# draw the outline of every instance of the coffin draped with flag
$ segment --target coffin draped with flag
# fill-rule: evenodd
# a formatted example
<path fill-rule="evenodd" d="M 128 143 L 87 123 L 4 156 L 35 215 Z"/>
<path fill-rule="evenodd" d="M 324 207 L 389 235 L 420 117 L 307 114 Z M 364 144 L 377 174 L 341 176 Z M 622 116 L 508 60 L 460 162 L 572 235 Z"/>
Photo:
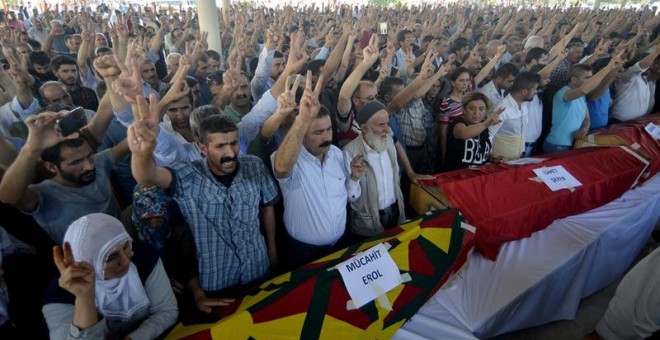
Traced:
<path fill-rule="evenodd" d="M 463 219 L 456 210 L 445 210 L 427 214 L 386 232 L 268 281 L 261 285 L 258 290 L 245 296 L 230 306 L 218 308 L 213 312 L 225 315 L 218 323 L 184 326 L 180 324 L 169 334 L 168 339 L 338 339 L 343 337 L 354 339 L 388 339 L 437 291 L 461 268 L 473 246 L 474 235 L 462 227 Z M 351 257 L 354 253 L 367 249 L 381 242 L 389 243 L 391 247 L 389 252 L 402 274 L 409 273 L 411 280 L 400 285 L 386 294 L 392 306 L 391 312 L 373 301 L 358 309 L 347 311 L 347 302 L 351 299 L 337 270 L 332 268 Z"/>
<path fill-rule="evenodd" d="M 469 223 L 476 228 L 476 249 L 489 259 L 495 260 L 502 244 L 506 242 L 528 237 L 534 232 L 544 229 L 557 219 L 582 213 L 601 206 L 617 198 L 636 184 L 648 168 L 649 161 L 627 147 L 612 147 L 610 148 L 587 148 L 541 156 L 548 159 L 541 163 L 522 165 L 490 164 L 473 169 L 466 169 L 438 175 L 433 181 L 425 181 L 425 185 L 438 185 L 453 207 L 461 212 Z M 558 191 L 551 191 L 546 184 L 536 180 L 536 175 L 532 170 L 551 166 L 562 166 L 583 185 Z"/>

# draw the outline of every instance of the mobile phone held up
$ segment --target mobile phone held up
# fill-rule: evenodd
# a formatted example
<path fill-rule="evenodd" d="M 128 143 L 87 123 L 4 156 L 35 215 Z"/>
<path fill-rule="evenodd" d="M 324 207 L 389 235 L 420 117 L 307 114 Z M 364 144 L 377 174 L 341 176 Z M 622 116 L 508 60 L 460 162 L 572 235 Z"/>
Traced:
<path fill-rule="evenodd" d="M 379 34 L 383 35 L 387 35 L 388 33 L 388 27 L 387 22 L 381 22 L 379 25 Z"/>
<path fill-rule="evenodd" d="M 77 107 L 76 109 L 70 110 L 66 116 L 62 118 L 57 120 L 57 129 L 60 134 L 64 136 L 68 136 L 78 131 L 87 124 L 87 121 L 85 111 L 82 107 Z"/>

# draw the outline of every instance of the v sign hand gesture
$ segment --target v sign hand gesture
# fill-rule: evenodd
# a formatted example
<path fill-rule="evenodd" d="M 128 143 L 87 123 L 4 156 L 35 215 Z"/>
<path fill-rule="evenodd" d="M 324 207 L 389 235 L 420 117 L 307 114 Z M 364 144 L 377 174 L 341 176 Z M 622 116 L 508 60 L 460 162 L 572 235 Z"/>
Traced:
<path fill-rule="evenodd" d="M 133 154 L 151 156 L 156 146 L 156 140 L 159 130 L 160 113 L 158 107 L 158 102 L 156 97 L 153 93 L 150 98 L 149 106 L 142 95 L 137 96 L 137 112 L 136 119 L 129 127 L 127 133 L 127 140 L 130 149 Z"/>
<path fill-rule="evenodd" d="M 292 113 L 296 109 L 295 95 L 302 77 L 299 75 L 297 75 L 294 82 L 293 86 L 291 86 L 290 81 L 291 76 L 286 79 L 286 88 L 284 92 L 277 98 L 277 109 L 276 113 L 284 117 L 285 117 Z"/>
<path fill-rule="evenodd" d="M 306 122 L 310 122 L 316 118 L 320 109 L 321 105 L 319 101 L 319 97 L 321 90 L 323 82 L 323 75 L 319 76 L 316 86 L 313 90 L 312 87 L 312 75 L 311 71 L 307 71 L 305 90 L 302 98 L 300 103 L 299 116 L 302 120 Z"/>

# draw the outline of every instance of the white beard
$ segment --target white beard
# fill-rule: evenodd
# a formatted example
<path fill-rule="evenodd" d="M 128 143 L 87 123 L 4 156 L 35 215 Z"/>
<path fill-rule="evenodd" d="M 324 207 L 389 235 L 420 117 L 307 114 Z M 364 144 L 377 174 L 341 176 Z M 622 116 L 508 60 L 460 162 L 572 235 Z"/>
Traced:
<path fill-rule="evenodd" d="M 386 151 L 387 147 L 388 138 L 391 138 L 391 132 L 385 134 L 385 137 L 376 135 L 372 130 L 368 130 L 364 136 L 365 142 L 374 150 L 379 153 Z"/>

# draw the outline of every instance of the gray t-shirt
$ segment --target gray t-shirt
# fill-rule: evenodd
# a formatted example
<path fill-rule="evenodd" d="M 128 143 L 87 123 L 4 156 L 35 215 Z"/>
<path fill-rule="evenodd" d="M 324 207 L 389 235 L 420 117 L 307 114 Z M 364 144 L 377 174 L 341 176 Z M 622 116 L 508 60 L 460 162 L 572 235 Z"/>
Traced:
<path fill-rule="evenodd" d="M 114 160 L 110 148 L 97 153 L 94 157 L 96 172 L 96 178 L 92 183 L 80 188 L 67 187 L 59 184 L 52 180 L 46 180 L 40 183 L 28 186 L 38 195 L 38 204 L 36 209 L 29 213 L 57 244 L 62 244 L 66 230 L 71 223 L 81 217 L 93 213 L 105 213 L 118 218 L 119 214 L 119 209 L 111 188 L 110 174 L 114 166 Z"/>

